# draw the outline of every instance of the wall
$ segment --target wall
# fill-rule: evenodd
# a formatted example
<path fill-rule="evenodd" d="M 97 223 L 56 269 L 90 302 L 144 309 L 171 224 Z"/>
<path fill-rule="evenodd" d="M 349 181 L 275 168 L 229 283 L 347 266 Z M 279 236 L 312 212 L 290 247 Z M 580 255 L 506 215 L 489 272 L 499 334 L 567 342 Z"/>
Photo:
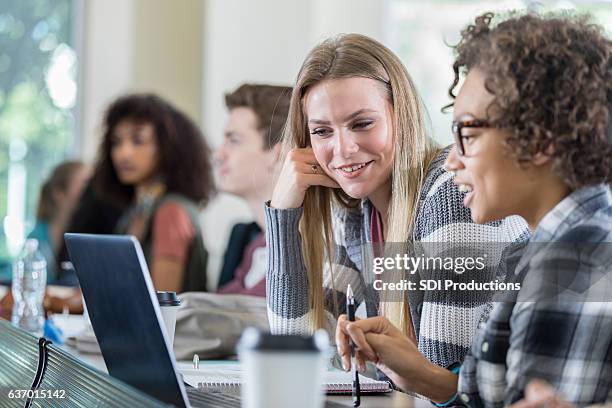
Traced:
<path fill-rule="evenodd" d="M 106 105 L 115 97 L 129 88 L 132 79 L 133 53 L 132 44 L 133 0 L 92 0 L 85 4 L 83 32 L 84 38 L 81 53 L 81 77 L 80 97 L 81 103 L 80 132 L 80 142 L 81 156 L 87 160 L 91 160 L 95 154 L 99 139 L 99 125 L 101 115 Z"/>
<path fill-rule="evenodd" d="M 346 32 L 358 32 L 382 40 L 383 32 L 384 1 L 358 0 L 315 0 L 311 1 L 295 0 L 207 0 L 204 14 L 204 63 L 203 68 L 204 86 L 203 127 L 208 138 L 215 147 L 221 143 L 227 113 L 224 105 L 223 94 L 232 90 L 242 83 L 251 82 L 282 84 L 293 84 L 301 64 L 309 49 L 328 36 Z M 210 254 L 210 282 L 216 282 L 221 259 L 232 224 L 251 219 L 247 207 L 239 200 L 222 193 L 203 213 L 203 223 Z"/>
<path fill-rule="evenodd" d="M 178 1 L 162 0 L 135 0 L 133 50 L 133 89 L 156 92 L 174 103 L 198 123 L 201 123 L 202 107 L 202 55 L 203 33 L 202 20 L 204 5 L 203 0 L 182 0 Z"/>
<path fill-rule="evenodd" d="M 81 126 L 80 145 L 81 155 L 88 160 L 93 160 L 99 142 L 101 118 L 107 105 L 120 95 L 134 91 L 155 92 L 171 101 L 193 118 L 197 123 L 201 123 L 202 107 L 202 20 L 204 4 L 201 0 L 89 0 L 85 3 L 84 20 L 84 37 L 81 60 Z"/>

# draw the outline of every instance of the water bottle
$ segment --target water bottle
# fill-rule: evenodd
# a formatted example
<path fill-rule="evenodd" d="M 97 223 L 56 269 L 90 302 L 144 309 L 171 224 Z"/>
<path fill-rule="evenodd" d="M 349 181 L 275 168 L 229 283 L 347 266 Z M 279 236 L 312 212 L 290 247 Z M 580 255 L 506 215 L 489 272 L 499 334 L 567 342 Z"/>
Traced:
<path fill-rule="evenodd" d="M 20 255 L 13 265 L 12 292 L 14 303 L 12 313 L 12 323 L 17 326 L 37 336 L 42 336 L 44 324 L 44 314 L 43 301 L 46 283 L 46 260 L 42 254 L 38 249 L 38 241 L 35 239 L 28 239 L 25 243 L 24 247 Z"/>

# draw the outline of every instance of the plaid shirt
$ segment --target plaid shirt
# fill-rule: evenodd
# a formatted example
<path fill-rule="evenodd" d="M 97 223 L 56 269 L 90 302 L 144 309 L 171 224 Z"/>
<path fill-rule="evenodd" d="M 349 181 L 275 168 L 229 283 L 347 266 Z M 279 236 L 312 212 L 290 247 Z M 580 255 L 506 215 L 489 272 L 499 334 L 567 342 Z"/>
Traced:
<path fill-rule="evenodd" d="M 521 291 L 513 297 L 518 300 L 496 303 L 488 319 L 476 333 L 471 351 L 466 357 L 459 374 L 458 403 L 476 407 L 501 407 L 521 399 L 526 385 L 534 378 L 542 379 L 550 383 L 568 400 L 579 406 L 612 400 L 612 293 L 587 301 L 562 302 L 556 301 L 523 301 L 523 292 L 529 290 L 529 277 L 542 277 L 552 270 L 556 277 L 562 276 L 573 284 L 594 283 L 593 275 L 605 269 L 604 277 L 609 283 L 612 240 L 612 196 L 609 185 L 595 185 L 577 190 L 564 199 L 541 220 L 515 271 L 509 276 L 510 280 L 523 280 Z M 599 266 L 583 262 L 583 258 L 577 259 L 572 251 L 552 250 L 542 253 L 542 246 L 560 245 L 558 243 L 579 243 L 583 253 L 588 245 L 588 255 L 599 253 Z"/>

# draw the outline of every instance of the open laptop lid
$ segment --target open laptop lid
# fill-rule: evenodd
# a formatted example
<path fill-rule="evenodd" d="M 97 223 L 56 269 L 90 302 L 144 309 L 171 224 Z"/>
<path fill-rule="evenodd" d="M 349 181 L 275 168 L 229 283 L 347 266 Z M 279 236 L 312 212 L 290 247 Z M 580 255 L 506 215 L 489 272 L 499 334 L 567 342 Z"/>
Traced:
<path fill-rule="evenodd" d="M 66 233 L 65 238 L 68 252 L 77 274 L 94 331 L 99 343 L 109 374 L 160 400 L 180 407 L 189 406 L 183 382 L 179 377 L 174 356 L 170 351 L 169 342 L 166 332 L 162 329 L 163 319 L 143 253 L 137 240 L 131 236 L 78 234 Z"/>

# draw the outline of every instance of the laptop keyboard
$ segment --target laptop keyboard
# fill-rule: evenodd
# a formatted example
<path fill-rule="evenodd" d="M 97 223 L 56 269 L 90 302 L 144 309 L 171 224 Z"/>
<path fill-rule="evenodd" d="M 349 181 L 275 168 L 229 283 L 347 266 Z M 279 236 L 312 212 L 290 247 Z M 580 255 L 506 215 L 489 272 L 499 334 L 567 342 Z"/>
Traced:
<path fill-rule="evenodd" d="M 241 401 L 239 396 L 229 394 L 206 392 L 199 391 L 196 389 L 192 388 L 187 390 L 188 397 L 192 407 L 197 408 L 201 407 L 206 408 L 240 408 Z"/>

